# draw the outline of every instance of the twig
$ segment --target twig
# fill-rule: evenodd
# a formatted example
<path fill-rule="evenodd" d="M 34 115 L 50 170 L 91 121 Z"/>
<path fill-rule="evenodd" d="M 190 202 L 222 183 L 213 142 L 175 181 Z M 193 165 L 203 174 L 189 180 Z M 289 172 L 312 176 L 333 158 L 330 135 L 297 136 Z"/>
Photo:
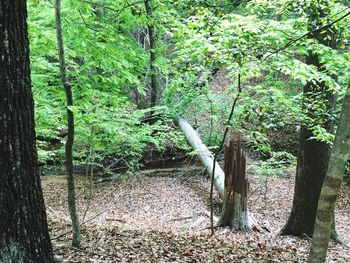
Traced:
<path fill-rule="evenodd" d="M 207 7 L 214 8 L 220 8 L 231 7 L 233 6 L 234 8 L 241 4 L 250 2 L 252 0 L 243 0 L 239 1 L 235 1 L 231 3 L 222 5 L 214 5 L 207 2 L 204 3 L 206 4 L 203 4 Z"/>
<path fill-rule="evenodd" d="M 96 218 L 104 213 L 109 209 L 110 209 L 116 200 L 121 194 L 120 194 L 116 197 L 115 197 L 111 204 L 104 209 L 93 216 L 86 220 L 81 223 L 80 227 Z M 51 240 L 55 240 L 72 232 L 73 230 L 72 228 L 60 234 L 59 235 L 52 238 L 51 239 Z"/>
<path fill-rule="evenodd" d="M 124 223 L 126 223 L 126 221 L 124 220 L 119 219 L 115 218 L 107 218 L 104 220 L 109 221 L 116 221 Z"/>
<path fill-rule="evenodd" d="M 79 16 L 80 16 L 82 20 L 84 25 L 85 25 L 85 27 L 96 32 L 97 32 L 99 31 L 95 29 L 88 25 L 80 10 L 78 10 L 79 14 Z"/>
<path fill-rule="evenodd" d="M 174 218 L 166 221 L 166 223 L 176 221 L 180 221 L 190 219 L 191 219 L 195 216 L 186 216 L 188 217 L 184 217 Z"/>
<path fill-rule="evenodd" d="M 100 3 L 86 0 L 80 0 L 81 2 L 86 3 L 93 5 L 96 5 L 114 12 L 116 12 L 116 14 L 114 18 L 116 18 L 126 9 L 130 7 L 144 2 L 144 0 L 131 3 L 126 2 L 124 6 L 120 9 L 116 9 L 105 4 Z"/>
<path fill-rule="evenodd" d="M 350 209 L 344 209 L 342 210 L 335 210 L 336 214 L 337 213 L 349 212 L 350 210 Z"/>

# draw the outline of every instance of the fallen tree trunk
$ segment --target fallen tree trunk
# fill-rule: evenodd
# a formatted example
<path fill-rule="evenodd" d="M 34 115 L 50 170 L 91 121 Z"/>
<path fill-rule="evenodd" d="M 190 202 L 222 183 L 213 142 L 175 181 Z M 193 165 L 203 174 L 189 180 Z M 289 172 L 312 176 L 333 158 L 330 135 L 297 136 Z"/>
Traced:
<path fill-rule="evenodd" d="M 209 176 L 214 176 L 212 175 L 213 169 L 213 156 L 208 149 L 202 142 L 198 134 L 187 121 L 187 120 L 181 117 L 176 117 L 175 121 L 178 126 L 184 134 L 189 143 L 192 147 L 192 148 L 196 150 L 198 157 L 202 163 L 204 165 Z M 222 200 L 224 199 L 225 181 L 225 177 L 224 172 L 220 167 L 218 163 L 216 163 L 215 168 L 214 181 L 214 185 L 219 195 Z"/>
<path fill-rule="evenodd" d="M 202 142 L 198 134 L 187 121 L 187 120 L 181 117 L 176 117 L 175 122 L 183 133 L 188 141 L 192 147 L 197 152 L 197 156 L 205 167 L 208 174 L 212 176 L 214 160 L 213 156 L 208 149 Z M 214 185 L 221 199 L 225 202 L 225 174 L 217 162 L 215 165 Z M 270 231 L 266 228 L 262 228 L 257 222 L 253 215 L 246 209 L 244 216 L 244 230 L 248 231 L 252 230 L 263 231 L 263 229 Z M 225 203 L 224 206 L 228 206 Z M 219 226 L 221 223 L 219 221 Z"/>

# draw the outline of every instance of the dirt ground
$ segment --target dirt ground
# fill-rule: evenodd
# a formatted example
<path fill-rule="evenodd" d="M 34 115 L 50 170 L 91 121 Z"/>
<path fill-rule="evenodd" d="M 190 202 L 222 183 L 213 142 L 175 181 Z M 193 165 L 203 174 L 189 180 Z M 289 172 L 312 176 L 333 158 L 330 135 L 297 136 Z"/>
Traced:
<path fill-rule="evenodd" d="M 78 178 L 76 182 L 79 215 L 83 223 L 82 234 L 82 246 L 78 249 L 70 248 L 71 238 L 66 196 L 66 179 L 62 176 L 44 177 L 42 181 L 48 217 L 49 225 L 55 253 L 64 262 L 306 262 L 309 245 L 309 238 L 302 239 L 278 236 L 278 233 L 285 223 L 291 208 L 294 185 L 294 176 L 283 178 L 269 178 L 266 183 L 265 178 L 251 177 L 249 207 L 255 218 L 271 232 L 235 233 L 227 229 L 218 229 L 214 236 L 210 237 L 209 224 L 209 180 L 202 174 L 187 176 L 185 172 L 175 174 L 165 174 L 161 177 L 138 176 L 127 181 L 104 184 L 95 184 L 93 191 L 93 198 L 89 199 L 83 178 Z M 346 244 L 350 244 L 350 187 L 343 186 L 336 211 L 337 231 Z M 328 256 L 328 262 L 350 262 L 350 250 L 348 246 L 331 243 Z M 216 215 L 219 217 L 220 200 L 215 196 Z"/>

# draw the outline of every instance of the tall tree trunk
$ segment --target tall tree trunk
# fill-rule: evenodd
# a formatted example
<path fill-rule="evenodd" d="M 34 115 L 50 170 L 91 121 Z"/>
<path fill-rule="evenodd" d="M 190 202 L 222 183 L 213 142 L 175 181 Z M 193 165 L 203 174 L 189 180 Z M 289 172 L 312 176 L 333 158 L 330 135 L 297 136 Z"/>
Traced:
<path fill-rule="evenodd" d="M 334 218 L 333 216 L 337 198 L 343 178 L 345 167 L 349 153 L 350 147 L 350 81 L 349 83 L 342 108 L 342 109 L 331 155 L 329 167 L 324 181 L 318 205 L 315 226 L 308 262 L 311 263 L 318 263 L 325 262 L 328 248 L 328 243 L 331 235 Z"/>
<path fill-rule="evenodd" d="M 1 0 L 0 5 L 0 262 L 5 263 L 40 263 L 53 262 L 53 252 L 49 236 L 43 196 L 38 168 L 34 124 L 34 105 L 32 96 L 29 63 L 29 45 L 26 21 L 27 17 L 26 0 Z"/>
<path fill-rule="evenodd" d="M 57 36 L 58 50 L 60 66 L 60 71 L 62 83 L 65 89 L 66 95 L 67 110 L 68 130 L 66 146 L 65 152 L 66 158 L 67 181 L 68 185 L 68 203 L 70 215 L 72 223 L 73 231 L 73 237 L 72 246 L 76 247 L 80 247 L 81 233 L 80 226 L 76 208 L 76 202 L 74 181 L 73 170 L 73 154 L 74 132 L 74 127 L 73 102 L 73 98 L 71 85 L 68 80 L 66 74 L 66 69 L 64 49 L 63 42 L 62 30 L 61 17 L 61 5 L 60 0 L 56 0 L 55 11 L 56 9 L 56 24 Z"/>
<path fill-rule="evenodd" d="M 329 144 L 312 139 L 313 134 L 305 123 L 301 128 L 299 140 L 299 147 L 293 205 L 292 210 L 287 223 L 282 230 L 280 234 L 299 236 L 305 234 L 312 237 L 313 232 L 318 201 L 323 181 L 327 171 L 331 150 Z M 328 112 L 334 110 L 335 106 L 335 98 L 333 93 L 325 83 L 321 82 L 316 83 L 311 80 L 304 88 L 304 103 L 325 103 Z M 310 31 L 322 25 L 322 19 L 328 15 L 327 9 L 329 4 L 322 0 L 323 8 L 320 3 L 315 6 L 310 7 L 309 26 Z M 315 31 L 310 37 L 316 40 L 321 44 L 333 48 L 336 46 L 335 37 L 333 29 L 328 29 L 322 32 Z M 318 55 L 312 52 L 306 58 L 307 64 L 316 66 L 321 71 L 323 66 Z M 307 115 L 311 119 L 315 120 L 317 116 L 316 109 L 307 109 L 303 106 L 304 110 L 308 111 Z M 333 122 L 328 120 L 322 125 L 328 133 L 333 131 Z M 321 102 L 317 101 L 320 97 L 324 100 Z"/>
<path fill-rule="evenodd" d="M 148 27 L 149 44 L 150 64 L 150 75 L 151 81 L 150 85 L 151 97 L 151 101 L 150 106 L 153 107 L 157 105 L 158 95 L 157 71 L 155 64 L 156 58 L 156 47 L 155 32 L 152 3 L 151 0 L 144 0 L 147 17 Z"/>

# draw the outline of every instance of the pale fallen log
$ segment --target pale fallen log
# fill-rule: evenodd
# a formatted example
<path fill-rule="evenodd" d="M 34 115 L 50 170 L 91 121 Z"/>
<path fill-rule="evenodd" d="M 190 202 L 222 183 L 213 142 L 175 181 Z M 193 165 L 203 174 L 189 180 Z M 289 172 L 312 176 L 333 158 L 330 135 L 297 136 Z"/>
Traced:
<path fill-rule="evenodd" d="M 206 146 L 202 142 L 198 134 L 187 121 L 187 120 L 181 117 L 178 117 L 174 120 L 180 129 L 184 134 L 189 143 L 196 152 L 198 157 L 202 163 L 204 165 L 209 176 L 212 176 L 213 168 L 213 156 Z M 221 168 L 217 162 L 215 168 L 214 181 L 214 185 L 221 199 L 225 198 L 224 197 L 224 183 L 225 177 L 224 172 Z"/>

